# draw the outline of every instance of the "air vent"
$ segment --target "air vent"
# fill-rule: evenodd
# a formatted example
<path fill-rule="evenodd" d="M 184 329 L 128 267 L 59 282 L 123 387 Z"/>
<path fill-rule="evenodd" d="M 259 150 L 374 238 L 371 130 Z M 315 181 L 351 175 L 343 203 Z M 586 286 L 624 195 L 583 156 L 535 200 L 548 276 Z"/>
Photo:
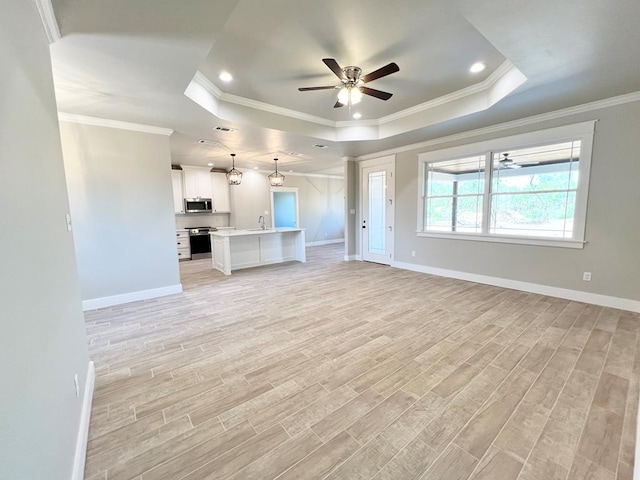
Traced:
<path fill-rule="evenodd" d="M 213 128 L 213 130 L 226 133 L 235 133 L 239 130 L 238 129 L 227 127 L 217 126 Z"/>
<path fill-rule="evenodd" d="M 298 157 L 302 158 L 304 155 L 300 153 L 292 151 L 278 151 L 278 153 L 289 156 Z"/>
<path fill-rule="evenodd" d="M 202 139 L 198 140 L 199 145 L 200 144 L 210 146 L 215 146 L 219 145 L 219 142 L 210 140 Z"/>
<path fill-rule="evenodd" d="M 322 149 L 327 148 L 328 148 L 328 145 L 318 144 L 313 144 L 313 147 Z"/>

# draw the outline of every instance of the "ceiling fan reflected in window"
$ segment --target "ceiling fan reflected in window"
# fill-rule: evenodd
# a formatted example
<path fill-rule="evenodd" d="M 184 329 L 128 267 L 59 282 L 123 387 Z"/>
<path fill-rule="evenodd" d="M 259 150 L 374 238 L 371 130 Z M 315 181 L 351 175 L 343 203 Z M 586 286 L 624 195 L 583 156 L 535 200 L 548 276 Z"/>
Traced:
<path fill-rule="evenodd" d="M 517 169 L 522 168 L 522 165 L 515 163 L 512 159 L 508 158 L 509 153 L 503 153 L 504 158 L 499 161 L 498 168 L 501 169 Z"/>
<path fill-rule="evenodd" d="M 361 101 L 363 94 L 375 97 L 385 101 L 390 99 L 393 94 L 363 86 L 367 83 L 399 71 L 398 65 L 393 62 L 366 75 L 362 76 L 362 69 L 356 66 L 349 66 L 341 68 L 335 59 L 330 58 L 326 58 L 322 60 L 340 80 L 342 84 L 331 86 L 309 87 L 302 87 L 297 90 L 302 91 L 306 91 L 335 89 L 339 89 L 337 101 L 334 106 L 335 109 L 346 105 L 351 106 Z"/>

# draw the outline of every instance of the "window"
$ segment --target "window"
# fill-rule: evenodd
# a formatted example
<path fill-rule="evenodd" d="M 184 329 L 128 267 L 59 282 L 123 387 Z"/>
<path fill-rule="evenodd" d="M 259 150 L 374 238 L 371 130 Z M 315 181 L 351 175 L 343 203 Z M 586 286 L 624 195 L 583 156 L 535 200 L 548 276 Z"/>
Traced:
<path fill-rule="evenodd" d="M 594 121 L 505 138 L 419 155 L 422 185 L 420 201 L 418 234 L 424 236 L 536 244 L 579 248 L 583 247 L 589 168 Z"/>
<path fill-rule="evenodd" d="M 483 203 L 485 186 L 485 154 L 471 157 L 428 163 L 427 195 L 425 197 L 425 231 L 482 233 Z"/>

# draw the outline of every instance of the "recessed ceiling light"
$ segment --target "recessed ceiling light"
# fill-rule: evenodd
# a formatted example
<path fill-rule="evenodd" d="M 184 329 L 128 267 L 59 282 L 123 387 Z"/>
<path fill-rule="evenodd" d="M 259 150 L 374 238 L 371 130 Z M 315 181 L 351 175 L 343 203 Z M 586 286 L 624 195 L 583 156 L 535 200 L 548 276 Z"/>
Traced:
<path fill-rule="evenodd" d="M 486 64 L 481 62 L 477 62 L 470 67 L 469 71 L 472 73 L 477 73 L 481 72 L 486 68 Z"/>
<path fill-rule="evenodd" d="M 354 119 L 359 119 L 363 116 L 359 113 L 354 113 L 353 116 Z"/>
<path fill-rule="evenodd" d="M 210 162 L 207 164 L 209 167 L 213 167 L 214 165 L 215 164 Z"/>
<path fill-rule="evenodd" d="M 259 168 L 260 167 L 256 166 L 255 165 L 254 170 L 258 170 Z"/>
<path fill-rule="evenodd" d="M 202 139 L 198 140 L 199 145 L 200 144 L 208 145 L 210 146 L 219 145 L 219 142 L 210 140 Z"/>
<path fill-rule="evenodd" d="M 225 82 L 229 82 L 233 80 L 233 76 L 229 73 L 225 71 L 222 71 L 219 75 L 219 79 Z"/>

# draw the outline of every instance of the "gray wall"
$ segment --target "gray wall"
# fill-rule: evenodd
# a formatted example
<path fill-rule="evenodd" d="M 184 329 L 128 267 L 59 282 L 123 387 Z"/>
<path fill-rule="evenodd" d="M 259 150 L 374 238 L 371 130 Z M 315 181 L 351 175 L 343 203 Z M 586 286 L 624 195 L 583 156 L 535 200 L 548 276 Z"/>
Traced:
<path fill-rule="evenodd" d="M 314 242 L 344 239 L 344 179 L 336 177 L 285 175 L 285 187 L 298 187 L 299 217 L 300 227 L 306 229 L 305 236 L 307 243 Z M 245 170 L 241 185 L 230 187 L 232 212 L 230 223 L 237 228 L 256 228 L 258 224 L 258 217 L 271 210 L 270 186 L 265 173 Z M 271 218 L 267 215 L 266 220 L 267 225 L 271 225 Z"/>
<path fill-rule="evenodd" d="M 533 283 L 635 300 L 640 300 L 640 138 L 637 131 L 640 120 L 640 101 L 488 135 L 461 142 L 442 144 L 431 148 L 399 153 L 396 160 L 396 220 L 395 257 L 397 261 Z M 436 150 L 462 144 L 584 121 L 597 119 L 592 161 L 586 228 L 587 243 L 583 249 L 572 249 L 417 237 L 415 233 L 417 225 L 418 154 L 430 150 Z M 592 272 L 592 282 L 582 282 L 583 271 Z M 411 257 L 411 250 L 416 251 L 416 258 Z"/>
<path fill-rule="evenodd" d="M 0 249 L 3 253 L 0 265 L 0 425 L 0 478 L 8 480 L 68 480 L 71 476 L 83 394 L 75 395 L 74 374 L 78 373 L 83 391 L 89 358 L 88 358 L 72 234 L 66 230 L 65 217 L 68 206 L 48 45 L 34 2 L 12 1 L 0 5 L 0 160 L 0 203 Z"/>
<path fill-rule="evenodd" d="M 345 221 L 345 256 L 353 256 L 356 254 L 357 244 L 356 234 L 359 232 L 356 225 L 358 208 L 357 183 L 358 170 L 357 163 L 351 159 L 344 161 L 344 173 L 345 193 L 344 197 Z"/>
<path fill-rule="evenodd" d="M 169 140 L 169 136 L 66 122 L 61 122 L 60 127 L 78 263 L 78 267 L 83 301 L 122 294 L 172 286 L 180 284 L 175 241 L 175 220 L 173 210 Z"/>

